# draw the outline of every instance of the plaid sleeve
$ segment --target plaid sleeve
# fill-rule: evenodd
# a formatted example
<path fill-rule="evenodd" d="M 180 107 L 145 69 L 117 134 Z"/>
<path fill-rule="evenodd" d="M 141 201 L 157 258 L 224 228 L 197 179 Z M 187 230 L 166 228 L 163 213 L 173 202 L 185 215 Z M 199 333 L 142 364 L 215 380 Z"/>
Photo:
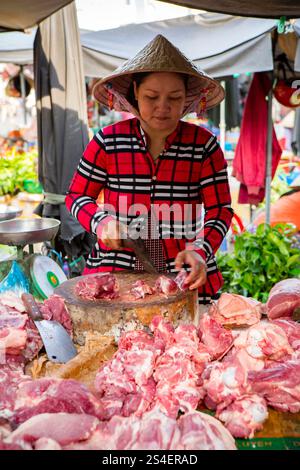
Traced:
<path fill-rule="evenodd" d="M 101 222 L 108 217 L 107 213 L 98 206 L 96 200 L 101 190 L 106 184 L 107 179 L 106 162 L 106 153 L 103 133 L 99 131 L 88 144 L 80 161 L 66 196 L 66 206 L 71 213 L 80 223 L 86 230 L 95 234 L 98 227 Z"/>
<path fill-rule="evenodd" d="M 197 252 L 206 260 L 217 251 L 229 228 L 233 214 L 227 171 L 227 163 L 215 136 L 210 136 L 205 145 L 205 157 L 203 161 L 200 182 L 200 195 L 205 209 L 204 225 L 194 244 Z"/>

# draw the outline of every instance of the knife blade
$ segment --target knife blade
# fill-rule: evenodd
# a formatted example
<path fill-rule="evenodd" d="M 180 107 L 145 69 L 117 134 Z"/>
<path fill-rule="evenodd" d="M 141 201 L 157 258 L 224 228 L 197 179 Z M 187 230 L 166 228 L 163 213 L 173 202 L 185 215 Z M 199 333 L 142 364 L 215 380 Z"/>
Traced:
<path fill-rule="evenodd" d="M 140 261 L 144 267 L 146 272 L 153 274 L 158 274 L 158 270 L 156 268 L 154 263 L 146 249 L 143 239 L 140 238 L 134 239 L 128 236 L 122 240 L 123 245 L 125 248 L 129 248 L 133 250 Z"/>

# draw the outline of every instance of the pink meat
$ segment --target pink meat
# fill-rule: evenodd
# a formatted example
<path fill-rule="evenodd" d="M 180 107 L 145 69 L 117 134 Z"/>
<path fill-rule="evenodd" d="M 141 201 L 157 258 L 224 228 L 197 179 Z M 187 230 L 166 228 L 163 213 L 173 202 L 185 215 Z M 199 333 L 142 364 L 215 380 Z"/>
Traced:
<path fill-rule="evenodd" d="M 1 293 L 0 296 L 0 303 L 4 306 L 9 307 L 16 310 L 16 311 L 20 313 L 25 313 L 26 309 L 21 299 L 12 291 L 6 291 L 8 292 Z"/>
<path fill-rule="evenodd" d="M 155 283 L 155 287 L 154 287 L 156 292 L 161 293 L 167 297 L 171 296 L 169 295 L 174 295 L 178 290 L 178 286 L 176 282 L 172 279 L 162 275 L 157 279 Z"/>
<path fill-rule="evenodd" d="M 268 413 L 266 401 L 260 396 L 253 394 L 248 395 L 245 395 L 237 399 L 226 407 L 225 408 L 222 404 L 217 407 L 216 417 L 222 421 L 233 436 L 237 438 L 253 438 L 256 431 L 263 429 L 263 424 L 268 417 Z"/>
<path fill-rule="evenodd" d="M 25 375 L 21 370 L 12 370 L 9 364 L 2 364 L 0 368 L 0 419 L 5 418 L 10 419 L 13 414 L 15 403 L 17 391 L 20 384 L 27 381 L 31 381 L 30 377 Z"/>
<path fill-rule="evenodd" d="M 173 343 L 174 341 L 174 332 L 175 330 L 173 324 L 162 317 L 160 316 L 154 316 L 149 326 L 150 330 L 154 333 L 154 338 L 162 341 L 165 346 Z"/>
<path fill-rule="evenodd" d="M 187 271 L 183 270 L 179 272 L 174 280 L 180 290 L 184 291 L 184 290 L 188 289 L 188 285 L 185 284 L 186 278 L 187 280 L 188 275 Z"/>
<path fill-rule="evenodd" d="M 282 318 L 275 320 L 272 322 L 284 330 L 287 336 L 290 345 L 293 349 L 295 351 L 300 350 L 300 323 L 298 323 L 290 319 L 286 318 Z"/>
<path fill-rule="evenodd" d="M 25 330 L 20 328 L 5 327 L 0 330 L 0 363 L 4 361 L 5 355 L 6 354 L 19 355 L 21 351 L 25 348 L 27 338 L 27 334 Z"/>
<path fill-rule="evenodd" d="M 152 287 L 149 286 L 146 282 L 142 280 L 138 280 L 133 284 L 131 289 L 130 290 L 131 294 L 133 295 L 135 299 L 144 298 L 148 293 L 148 295 L 152 295 L 155 291 Z"/>
<path fill-rule="evenodd" d="M 248 373 L 248 379 L 253 391 L 266 399 L 269 405 L 280 411 L 289 411 L 293 413 L 300 411 L 300 364 L 299 360 L 288 360 L 288 361 L 270 364 L 264 369 L 260 371 L 253 371 Z"/>
<path fill-rule="evenodd" d="M 216 304 L 213 305 L 209 313 L 213 316 L 214 319 L 223 325 L 233 325 L 237 326 L 244 325 L 252 325 L 258 323 L 261 317 L 262 304 L 254 299 L 245 297 L 237 294 L 222 293 Z"/>
<path fill-rule="evenodd" d="M 201 340 L 207 348 L 213 360 L 223 356 L 231 347 L 233 343 L 233 337 L 231 331 L 224 329 L 221 324 L 216 321 L 208 314 L 204 314 L 201 319 L 199 323 L 199 328 L 201 335 Z"/>
<path fill-rule="evenodd" d="M 96 428 L 99 422 L 96 417 L 85 414 L 51 413 L 44 413 L 32 417 L 18 427 L 6 440 L 7 443 L 13 443 L 22 440 L 32 443 L 42 438 L 52 439 L 61 445 L 66 445 L 75 442 L 83 441 L 88 439 Z"/>
<path fill-rule="evenodd" d="M 290 345 L 286 334 L 284 330 L 275 324 L 267 321 L 263 321 L 241 332 L 238 337 L 234 340 L 234 344 L 237 349 L 245 349 L 249 355 L 254 358 L 266 360 L 267 359 L 274 360 L 278 360 L 293 353 L 293 350 Z"/>
<path fill-rule="evenodd" d="M 181 433 L 180 442 L 181 448 L 185 450 L 235 450 L 236 448 L 234 439 L 228 430 L 224 427 L 220 421 L 207 414 L 194 411 L 181 416 L 178 421 L 178 426 Z"/>
<path fill-rule="evenodd" d="M 58 442 L 56 440 L 48 438 L 42 437 L 37 440 L 34 445 L 34 450 L 57 450 L 62 450 L 62 448 Z"/>
<path fill-rule="evenodd" d="M 49 378 L 41 378 L 41 379 L 23 382 L 20 384 L 16 394 L 13 420 L 15 424 L 19 424 L 27 420 L 33 416 L 44 413 L 56 413 L 60 412 L 69 413 L 84 413 L 96 416 L 101 415 L 102 408 L 92 393 L 82 384 L 74 380 L 68 380 Z"/>
<path fill-rule="evenodd" d="M 62 324 L 69 334 L 72 336 L 72 323 L 70 315 L 65 305 L 64 299 L 59 296 L 54 294 L 44 301 L 44 303 L 40 306 L 40 310 L 45 320 L 54 320 Z"/>
<path fill-rule="evenodd" d="M 43 345 L 40 335 L 32 319 L 30 318 L 29 317 L 26 323 L 26 328 L 27 338 L 26 345 L 23 351 L 22 350 L 22 354 L 26 361 L 30 361 L 35 357 L 36 357 L 41 349 L 42 349 Z"/>
<path fill-rule="evenodd" d="M 267 314 L 270 319 L 276 319 L 282 317 L 291 317 L 295 309 L 300 306 L 300 279 L 294 278 L 289 278 L 281 281 L 274 285 L 270 292 L 266 305 Z"/>
<path fill-rule="evenodd" d="M 101 274 L 87 276 L 82 280 L 78 281 L 75 288 L 75 294 L 87 300 L 104 299 L 109 300 L 118 297 L 119 293 L 118 292 L 119 289 L 116 277 L 110 273 L 99 273 Z"/>
<path fill-rule="evenodd" d="M 0 330 L 4 328 L 15 328 L 24 329 L 28 317 L 24 314 L 14 313 L 1 314 L 0 312 Z"/>

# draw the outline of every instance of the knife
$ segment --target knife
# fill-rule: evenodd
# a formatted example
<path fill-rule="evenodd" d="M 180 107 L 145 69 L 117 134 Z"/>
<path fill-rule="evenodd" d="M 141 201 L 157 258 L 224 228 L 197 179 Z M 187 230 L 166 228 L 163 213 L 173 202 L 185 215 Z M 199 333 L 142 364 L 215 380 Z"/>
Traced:
<path fill-rule="evenodd" d="M 127 235 L 127 237 L 122 239 L 123 246 L 126 248 L 129 248 L 133 250 L 139 259 L 143 266 L 146 272 L 153 274 L 158 274 L 158 270 L 156 268 L 154 263 L 146 249 L 143 239 L 139 238 L 135 239 L 131 238 Z"/>

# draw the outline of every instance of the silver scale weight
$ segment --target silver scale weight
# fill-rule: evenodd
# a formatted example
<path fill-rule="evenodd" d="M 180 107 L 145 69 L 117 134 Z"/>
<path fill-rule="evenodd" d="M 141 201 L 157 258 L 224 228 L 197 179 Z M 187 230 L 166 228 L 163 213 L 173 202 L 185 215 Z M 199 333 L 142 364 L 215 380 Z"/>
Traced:
<path fill-rule="evenodd" d="M 59 228 L 60 223 L 57 219 L 45 218 L 23 219 L 15 219 L 0 221 L 0 244 L 4 245 L 15 246 L 17 249 L 17 255 L 15 259 L 0 262 L 0 293 L 8 290 L 12 290 L 19 294 L 23 292 L 29 292 L 40 300 L 44 300 L 50 296 L 58 285 L 67 280 L 65 273 L 57 263 L 49 257 L 34 253 L 34 244 L 41 243 L 53 240 L 57 233 Z M 25 248 L 28 244 L 29 249 L 29 253 L 25 252 Z"/>

